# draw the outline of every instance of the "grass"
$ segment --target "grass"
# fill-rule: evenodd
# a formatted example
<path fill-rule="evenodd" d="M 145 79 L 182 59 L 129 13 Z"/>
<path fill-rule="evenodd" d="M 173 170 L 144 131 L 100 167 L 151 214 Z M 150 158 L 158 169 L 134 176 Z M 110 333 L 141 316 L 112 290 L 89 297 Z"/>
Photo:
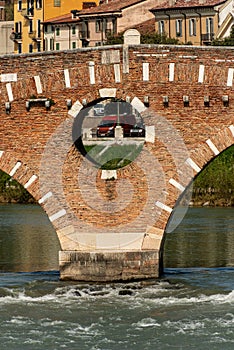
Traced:
<path fill-rule="evenodd" d="M 89 157 L 102 169 L 109 170 L 113 170 L 121 168 L 131 163 L 138 156 L 142 149 L 143 144 L 121 144 L 123 145 L 112 143 L 106 143 L 106 145 L 99 145 L 85 146 L 85 149 Z"/>

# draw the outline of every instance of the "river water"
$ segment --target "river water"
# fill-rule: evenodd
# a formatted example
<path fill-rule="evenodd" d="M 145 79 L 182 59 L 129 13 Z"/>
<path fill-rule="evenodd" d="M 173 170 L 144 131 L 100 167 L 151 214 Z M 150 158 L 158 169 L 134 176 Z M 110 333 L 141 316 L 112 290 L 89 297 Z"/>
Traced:
<path fill-rule="evenodd" d="M 161 279 L 122 284 L 100 284 L 65 282 L 59 281 L 57 253 L 59 245 L 56 235 L 48 220 L 39 207 L 31 205 L 1 205 L 0 211 L 0 349 L 17 350 L 55 350 L 59 349 L 80 350 L 95 350 L 202 349 L 234 349 L 234 225 L 233 208 L 190 208 L 183 221 L 175 231 L 167 234 L 164 258 L 164 275 Z"/>

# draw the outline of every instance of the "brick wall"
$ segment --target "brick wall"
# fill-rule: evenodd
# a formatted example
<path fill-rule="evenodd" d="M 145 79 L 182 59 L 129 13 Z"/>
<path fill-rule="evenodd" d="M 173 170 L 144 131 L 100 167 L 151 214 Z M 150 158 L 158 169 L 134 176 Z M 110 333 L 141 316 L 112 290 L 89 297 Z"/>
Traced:
<path fill-rule="evenodd" d="M 216 48 L 149 46 L 142 45 L 123 50 L 121 46 L 116 47 L 85 49 L 74 51 L 0 57 L 0 121 L 0 168 L 8 173 L 14 172 L 13 177 L 26 186 L 46 211 L 58 234 L 63 250 L 80 250 L 87 251 L 107 249 L 137 250 L 146 249 L 159 249 L 164 230 L 176 201 L 193 177 L 217 154 L 233 144 L 234 105 L 233 82 L 233 49 Z M 124 100 L 129 100 L 141 112 L 147 127 L 147 138 L 142 151 L 137 159 L 128 166 L 117 171 L 117 180 L 102 179 L 102 171 L 96 168 L 79 153 L 73 144 L 72 135 L 75 112 L 84 99 L 90 105 L 100 99 L 111 95 Z M 30 110 L 26 111 L 26 101 L 34 97 L 49 98 L 54 103 L 48 111 L 43 104 L 32 104 Z M 66 99 L 72 99 L 73 107 L 69 112 L 66 103 Z M 8 115 L 5 110 L 5 102 L 11 102 L 11 109 Z M 188 96 L 189 102 L 187 106 L 182 99 Z M 228 96 L 228 102 L 225 106 L 223 96 Z M 149 105 L 146 109 L 143 101 L 148 101 Z M 16 164 L 20 164 L 15 172 L 13 170 Z"/>

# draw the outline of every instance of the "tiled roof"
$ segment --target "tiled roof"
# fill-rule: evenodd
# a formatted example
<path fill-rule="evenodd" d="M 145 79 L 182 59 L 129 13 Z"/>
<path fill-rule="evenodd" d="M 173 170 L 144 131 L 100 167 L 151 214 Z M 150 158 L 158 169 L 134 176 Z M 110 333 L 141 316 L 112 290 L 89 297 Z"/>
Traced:
<path fill-rule="evenodd" d="M 150 10 L 152 11 L 156 10 L 175 9 L 183 8 L 204 7 L 210 7 L 218 5 L 223 3 L 227 0 L 176 0 L 174 1 L 167 1 L 165 2 L 160 4 L 152 9 Z"/>
<path fill-rule="evenodd" d="M 54 17 L 50 19 L 45 20 L 43 23 L 46 24 L 54 24 L 71 23 L 78 22 L 79 20 L 78 16 L 77 18 L 72 18 L 72 13 L 69 13 L 67 14 L 56 17 Z"/>
<path fill-rule="evenodd" d="M 155 33 L 155 18 L 148 20 L 138 24 L 134 26 L 129 27 L 128 29 L 136 29 L 142 34 L 148 34 Z"/>
<path fill-rule="evenodd" d="M 85 10 L 81 10 L 79 14 L 82 15 L 91 15 L 107 13 L 117 12 L 122 10 L 127 7 L 146 1 L 147 0 L 114 0 L 108 3 L 104 3 L 96 7 L 93 7 Z"/>

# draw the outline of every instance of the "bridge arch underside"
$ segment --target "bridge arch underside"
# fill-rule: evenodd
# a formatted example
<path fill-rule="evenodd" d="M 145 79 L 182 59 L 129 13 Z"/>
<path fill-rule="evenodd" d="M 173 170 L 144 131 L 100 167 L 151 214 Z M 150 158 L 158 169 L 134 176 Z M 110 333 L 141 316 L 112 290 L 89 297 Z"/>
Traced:
<path fill-rule="evenodd" d="M 118 47 L 87 49 L 71 52 L 57 52 L 52 55 L 46 54 L 30 55 L 26 57 L 14 56 L 7 59 L 0 57 L 1 89 L 0 97 L 1 101 L 0 118 L 4 121 L 0 127 L 0 168 L 24 185 L 44 209 L 56 230 L 61 244 L 60 261 L 61 279 L 90 280 L 102 281 L 111 280 L 125 280 L 158 277 L 162 244 L 166 225 L 177 201 L 194 177 L 208 162 L 234 142 L 233 93 L 232 84 L 233 70 L 230 66 L 234 51 L 186 47 L 164 47 L 150 46 Z M 129 102 L 142 116 L 146 132 L 142 150 L 136 159 L 127 166 L 113 171 L 106 171 L 97 167 L 80 153 L 74 145 L 73 130 L 75 122 L 86 108 L 106 98 L 112 98 Z"/>

